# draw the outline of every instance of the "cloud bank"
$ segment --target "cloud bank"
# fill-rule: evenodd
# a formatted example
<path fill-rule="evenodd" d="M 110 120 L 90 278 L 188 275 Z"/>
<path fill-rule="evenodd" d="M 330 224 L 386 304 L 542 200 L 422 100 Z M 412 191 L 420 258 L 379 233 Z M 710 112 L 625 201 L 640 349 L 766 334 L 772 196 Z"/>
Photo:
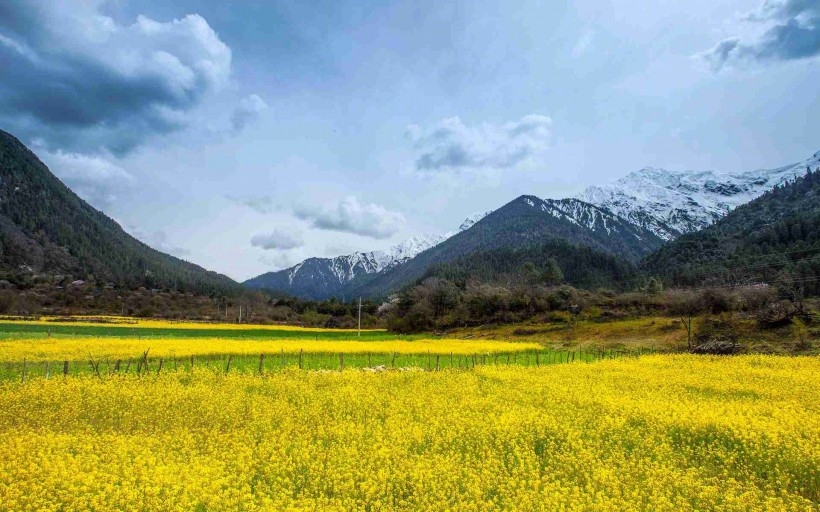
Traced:
<path fill-rule="evenodd" d="M 546 116 L 534 114 L 525 116 L 519 120 L 499 125 L 487 123 L 472 127 L 466 125 L 457 117 L 447 118 L 430 127 L 424 128 L 414 124 L 407 128 L 407 134 L 419 154 L 415 162 L 416 169 L 420 171 L 441 171 L 465 169 L 505 169 L 513 167 L 548 147 L 551 133 L 551 119 Z"/>
<path fill-rule="evenodd" d="M 766 27 L 762 35 L 755 39 L 747 40 L 737 37 L 726 39 L 698 56 L 703 59 L 716 71 L 740 62 L 764 62 L 797 60 L 820 56 L 820 3 L 816 0 L 767 0 L 758 10 L 747 15 L 744 19 L 747 23 L 762 25 Z"/>
<path fill-rule="evenodd" d="M 353 196 L 347 196 L 336 204 L 328 207 L 300 206 L 294 208 L 294 214 L 300 219 L 309 221 L 313 227 L 320 229 L 355 234 L 376 239 L 384 239 L 391 236 L 403 228 L 406 222 L 405 218 L 401 213 L 391 211 L 379 205 L 371 203 L 367 204 L 361 203 Z"/>
<path fill-rule="evenodd" d="M 0 122 L 25 138 L 42 137 L 50 149 L 59 148 L 75 152 L 92 153 L 103 150 L 121 157 L 151 138 L 179 130 L 188 124 L 188 112 L 201 103 L 209 94 L 222 88 L 228 83 L 231 71 L 231 51 L 201 16 L 194 14 L 163 23 L 140 15 L 132 24 L 120 24 L 101 12 L 102 0 L 4 0 L 0 5 L 0 69 L 4 70 L 0 86 Z M 248 114 L 240 114 L 239 124 L 247 124 Z M 251 101 L 244 111 L 258 107 L 260 102 Z"/>
<path fill-rule="evenodd" d="M 134 177 L 124 169 L 99 156 L 90 156 L 58 150 L 53 153 L 45 151 L 39 152 L 40 157 L 53 173 L 70 188 L 82 198 L 99 209 L 104 209 L 114 204 L 119 196 L 129 190 L 135 183 Z"/>

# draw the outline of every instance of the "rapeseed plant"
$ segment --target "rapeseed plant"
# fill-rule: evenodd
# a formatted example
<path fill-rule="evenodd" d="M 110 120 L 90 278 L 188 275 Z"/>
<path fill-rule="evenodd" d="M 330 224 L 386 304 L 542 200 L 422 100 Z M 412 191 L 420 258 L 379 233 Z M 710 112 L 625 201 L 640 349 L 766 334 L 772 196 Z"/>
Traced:
<path fill-rule="evenodd" d="M 434 372 L 311 372 L 286 370 L 260 377 L 247 373 L 223 373 L 201 369 L 136 376 L 52 378 L 0 383 L 0 508 L 7 510 L 508 510 L 817 511 L 820 498 L 820 404 L 817 399 L 820 359 L 765 356 L 701 357 L 658 356 L 531 368 L 496 366 Z"/>

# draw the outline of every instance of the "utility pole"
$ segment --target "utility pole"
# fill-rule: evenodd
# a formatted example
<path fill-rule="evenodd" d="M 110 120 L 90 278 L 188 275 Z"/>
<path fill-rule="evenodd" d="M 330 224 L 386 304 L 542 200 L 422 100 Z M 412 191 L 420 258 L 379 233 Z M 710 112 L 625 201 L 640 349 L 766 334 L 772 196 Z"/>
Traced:
<path fill-rule="evenodd" d="M 362 306 L 361 297 L 359 298 L 358 311 L 358 332 L 357 336 L 360 337 L 361 333 L 361 312 Z"/>

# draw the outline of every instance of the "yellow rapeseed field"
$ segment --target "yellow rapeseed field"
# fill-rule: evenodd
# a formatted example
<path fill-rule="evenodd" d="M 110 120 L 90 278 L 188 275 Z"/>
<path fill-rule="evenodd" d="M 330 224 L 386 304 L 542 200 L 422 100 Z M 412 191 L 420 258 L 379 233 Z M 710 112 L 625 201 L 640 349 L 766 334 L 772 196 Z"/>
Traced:
<path fill-rule="evenodd" d="M 79 315 L 68 317 L 40 317 L 35 320 L 0 316 L 0 324 L 55 326 L 72 326 L 89 327 L 124 326 L 131 328 L 162 329 L 200 329 L 245 330 L 269 330 L 273 331 L 282 330 L 310 333 L 333 332 L 348 332 L 355 333 L 358 329 L 348 329 L 312 327 L 301 327 L 292 325 L 219 323 L 209 322 L 183 321 L 113 316 L 83 316 Z M 362 332 L 379 331 L 372 329 L 361 329 Z"/>
<path fill-rule="evenodd" d="M 764 356 L 706 357 L 658 356 L 532 368 L 489 366 L 467 371 L 324 372 L 284 371 L 260 377 L 246 373 L 168 372 L 158 375 L 35 379 L 0 384 L 0 510 L 380 510 L 747 511 L 818 510 L 820 497 L 820 359 Z"/>
<path fill-rule="evenodd" d="M 257 355 L 261 353 L 274 354 L 298 354 L 301 350 L 306 354 L 349 354 L 382 353 L 415 354 L 470 354 L 505 353 L 537 349 L 541 348 L 538 344 L 495 341 L 470 341 L 450 339 L 428 339 L 405 341 L 303 340 L 289 340 L 201 338 L 152 338 L 78 337 L 24 338 L 18 337 L 0 341 L 0 362 L 86 360 L 92 357 L 99 360 L 138 359 L 148 348 L 152 357 L 179 357 L 217 355 Z"/>

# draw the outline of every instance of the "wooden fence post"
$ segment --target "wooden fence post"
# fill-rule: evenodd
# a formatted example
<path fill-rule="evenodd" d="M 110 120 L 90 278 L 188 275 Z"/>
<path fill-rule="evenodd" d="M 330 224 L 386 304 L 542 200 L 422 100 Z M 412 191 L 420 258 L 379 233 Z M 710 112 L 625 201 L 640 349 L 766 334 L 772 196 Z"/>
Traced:
<path fill-rule="evenodd" d="M 340 372 L 344 370 L 344 353 L 340 353 Z"/>
<path fill-rule="evenodd" d="M 225 370 L 225 374 L 227 375 L 229 371 L 232 360 L 232 355 L 229 355 L 226 366 Z"/>
<path fill-rule="evenodd" d="M 99 371 L 99 363 L 94 363 L 96 362 L 92 359 L 94 358 L 90 358 L 90 364 L 92 368 L 92 369 L 100 380 L 102 379 L 102 378 Z"/>
<path fill-rule="evenodd" d="M 21 382 L 25 382 L 27 374 L 27 362 L 25 358 L 24 357 L 22 373 Z"/>
<path fill-rule="evenodd" d="M 539 355 L 540 351 L 536 351 L 535 358 L 536 363 L 536 367 L 539 367 L 540 365 L 540 360 Z"/>
<path fill-rule="evenodd" d="M 158 369 L 157 371 L 157 375 L 159 375 L 162 369 L 164 361 L 163 358 L 160 358 Z"/>
<path fill-rule="evenodd" d="M 50 376 L 50 362 L 46 362 L 45 372 L 45 376 L 46 380 L 48 380 Z"/>
<path fill-rule="evenodd" d="M 301 370 L 303 367 L 303 349 L 300 349 L 298 361 L 298 368 Z"/>
<path fill-rule="evenodd" d="M 441 355 L 437 354 L 436 361 L 436 371 L 439 371 L 440 369 L 440 356 Z"/>
<path fill-rule="evenodd" d="M 260 355 L 258 367 L 258 372 L 260 376 L 263 375 L 264 354 L 265 353 L 261 353 Z"/>
<path fill-rule="evenodd" d="M 63 375 L 65 376 L 69 375 L 69 361 L 67 360 L 64 361 L 63 370 Z"/>

